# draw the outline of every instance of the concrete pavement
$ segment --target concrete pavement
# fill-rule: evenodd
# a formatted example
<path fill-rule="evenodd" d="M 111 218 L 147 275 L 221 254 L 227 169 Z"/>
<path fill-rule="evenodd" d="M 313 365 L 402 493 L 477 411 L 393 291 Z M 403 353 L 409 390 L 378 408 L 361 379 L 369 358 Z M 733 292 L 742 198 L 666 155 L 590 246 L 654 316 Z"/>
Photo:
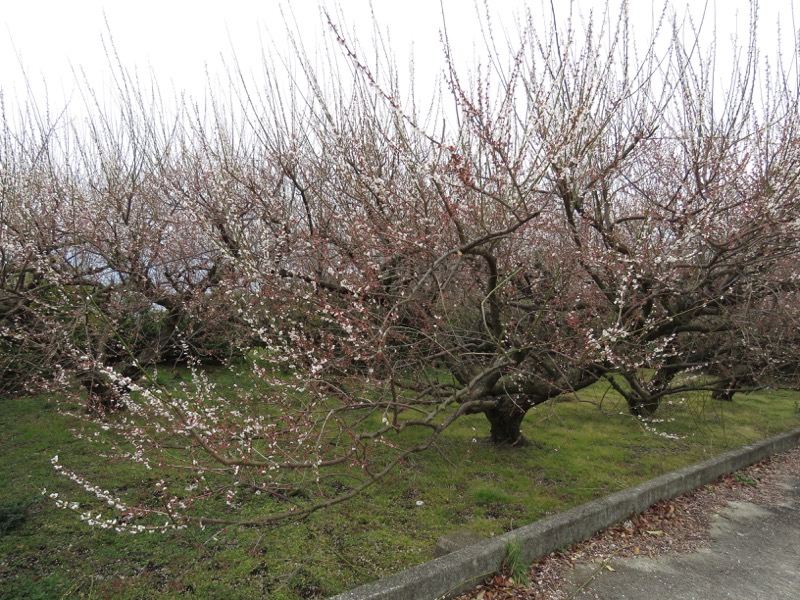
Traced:
<path fill-rule="evenodd" d="M 611 569 L 593 564 L 577 566 L 569 577 L 578 600 L 713 600 L 727 599 L 748 600 L 800 600 L 800 479 L 787 480 L 787 501 L 779 505 L 761 506 L 743 502 L 734 504 L 716 517 L 712 531 L 712 545 L 708 548 L 691 554 L 671 555 L 654 558 L 641 557 L 612 560 L 608 564 Z"/>

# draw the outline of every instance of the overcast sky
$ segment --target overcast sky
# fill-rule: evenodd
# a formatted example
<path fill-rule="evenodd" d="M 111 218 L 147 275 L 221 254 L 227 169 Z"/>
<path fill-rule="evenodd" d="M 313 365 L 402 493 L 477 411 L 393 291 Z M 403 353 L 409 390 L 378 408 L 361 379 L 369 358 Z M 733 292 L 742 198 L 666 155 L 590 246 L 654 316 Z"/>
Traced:
<path fill-rule="evenodd" d="M 126 69 L 153 70 L 161 86 L 201 97 L 206 87 L 206 71 L 216 74 L 221 71 L 220 55 L 230 56 L 233 49 L 246 70 L 259 68 L 261 47 L 269 36 L 283 44 L 285 28 L 280 6 L 289 6 L 310 46 L 321 29 L 318 0 L 295 0 L 291 3 L 279 0 L 232 0 L 210 2 L 175 0 L 70 0 L 4 0 L 0 18 L 0 86 L 8 99 L 24 90 L 23 67 L 38 97 L 42 95 L 42 80 L 47 82 L 51 105 L 62 105 L 64 95 L 71 95 L 75 86 L 74 70 L 83 69 L 92 86 L 101 90 L 109 72 L 102 39 L 110 32 Z M 439 37 L 442 21 L 439 0 L 373 0 L 378 22 L 389 31 L 401 66 L 412 49 L 423 77 L 442 65 Z M 748 29 L 749 0 L 709 0 L 705 30 L 709 36 L 715 27 L 723 55 L 734 32 Z M 797 25 L 793 23 L 793 6 L 800 5 L 800 0 L 762 0 L 760 24 L 762 51 L 774 53 L 778 21 L 783 31 L 785 48 L 790 48 Z M 475 16 L 474 0 L 443 0 L 449 33 L 460 53 L 467 55 L 480 35 Z M 356 27 L 362 39 L 370 38 L 370 0 L 340 0 L 338 4 L 350 24 Z M 514 18 L 527 4 L 536 13 L 542 13 L 541 0 L 488 0 L 500 24 L 513 28 Z M 638 34 L 646 36 L 652 28 L 652 15 L 661 5 L 660 1 L 632 0 L 632 12 Z M 704 0 L 672 1 L 680 15 L 689 10 L 699 19 L 705 4 Z M 585 13 L 605 2 L 601 0 L 573 0 L 575 11 Z M 570 0 L 554 0 L 558 20 L 566 19 Z"/>

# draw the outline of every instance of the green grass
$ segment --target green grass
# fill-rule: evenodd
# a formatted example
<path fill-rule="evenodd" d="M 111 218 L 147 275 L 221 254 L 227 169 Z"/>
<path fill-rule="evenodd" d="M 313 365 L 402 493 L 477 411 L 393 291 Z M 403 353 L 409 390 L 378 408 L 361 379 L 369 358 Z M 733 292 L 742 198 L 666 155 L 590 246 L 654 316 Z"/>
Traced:
<path fill-rule="evenodd" d="M 522 545 L 518 539 L 514 538 L 508 544 L 506 550 L 506 557 L 504 561 L 504 570 L 507 574 L 516 584 L 526 586 L 530 583 L 528 574 L 529 570 L 529 564 L 522 558 Z"/>
<path fill-rule="evenodd" d="M 798 394 L 768 391 L 737 396 L 733 403 L 715 402 L 696 395 L 663 406 L 649 429 L 625 413 L 622 401 L 599 384 L 574 399 L 539 406 L 527 416 L 523 431 L 532 444 L 520 449 L 494 447 L 485 440 L 489 428 L 480 415 L 466 417 L 444 435 L 428 453 L 409 457 L 383 481 L 352 501 L 280 528 L 193 528 L 161 534 L 119 534 L 86 526 L 72 511 L 59 509 L 41 490 L 86 503 L 86 493 L 53 472 L 49 459 L 56 454 L 75 471 L 88 474 L 122 497 L 146 501 L 160 475 L 137 464 L 98 458 L 97 430 L 59 412 L 46 396 L 0 400 L 0 584 L 0 598 L 167 598 L 202 597 L 291 599 L 325 597 L 431 558 L 438 537 L 461 528 L 492 536 L 672 470 L 799 425 Z M 237 511 L 216 504 L 206 507 L 212 515 L 257 516 L 260 505 L 250 500 Z M 231 390 L 235 379 L 221 371 L 216 381 L 220 389 Z M 163 383 L 177 384 L 181 374 L 162 372 Z M 84 438 L 75 438 L 73 430 L 84 430 Z"/>

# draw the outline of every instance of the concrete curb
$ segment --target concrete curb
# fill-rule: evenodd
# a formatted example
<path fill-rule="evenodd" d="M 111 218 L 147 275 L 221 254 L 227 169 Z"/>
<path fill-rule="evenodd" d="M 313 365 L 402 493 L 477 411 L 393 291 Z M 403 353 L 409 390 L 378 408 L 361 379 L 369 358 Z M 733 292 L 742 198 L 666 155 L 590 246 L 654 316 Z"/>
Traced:
<path fill-rule="evenodd" d="M 595 533 L 643 511 L 653 503 L 678 496 L 710 483 L 722 475 L 744 468 L 769 456 L 792 448 L 800 444 L 800 428 L 791 431 L 656 478 L 634 487 L 583 505 L 425 563 L 335 596 L 332 600 L 430 600 L 455 594 L 475 586 L 484 578 L 501 569 L 510 541 L 515 540 L 521 547 L 523 560 L 531 562 L 555 550 L 589 538 Z"/>

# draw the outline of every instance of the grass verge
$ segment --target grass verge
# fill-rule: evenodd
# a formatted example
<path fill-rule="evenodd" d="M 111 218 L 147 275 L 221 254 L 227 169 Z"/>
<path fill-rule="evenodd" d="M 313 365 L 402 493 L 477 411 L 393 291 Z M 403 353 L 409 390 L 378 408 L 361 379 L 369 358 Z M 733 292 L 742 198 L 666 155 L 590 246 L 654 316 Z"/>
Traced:
<path fill-rule="evenodd" d="M 485 535 L 495 535 L 697 461 L 800 425 L 800 394 L 767 391 L 737 396 L 734 402 L 714 402 L 702 396 L 679 398 L 663 406 L 655 422 L 645 424 L 625 414 L 622 400 L 600 384 L 577 396 L 538 407 L 529 413 L 524 428 L 526 437 L 536 443 L 522 449 L 496 448 L 483 440 L 488 428 L 480 415 L 465 418 L 438 440 L 432 451 L 409 458 L 380 484 L 348 503 L 282 528 L 193 528 L 161 534 L 121 534 L 85 526 L 72 511 L 57 509 L 49 494 L 82 502 L 81 491 L 54 475 L 49 459 L 57 453 L 67 465 L 96 474 L 115 494 L 142 499 L 158 494 L 158 474 L 139 465 L 99 458 L 92 428 L 58 412 L 48 396 L 0 400 L 0 598 L 107 598 L 264 597 L 289 600 L 326 597 L 431 558 L 438 537 L 463 528 Z M 210 513 L 257 512 L 257 505 L 244 502 L 241 508 L 209 506 Z"/>

